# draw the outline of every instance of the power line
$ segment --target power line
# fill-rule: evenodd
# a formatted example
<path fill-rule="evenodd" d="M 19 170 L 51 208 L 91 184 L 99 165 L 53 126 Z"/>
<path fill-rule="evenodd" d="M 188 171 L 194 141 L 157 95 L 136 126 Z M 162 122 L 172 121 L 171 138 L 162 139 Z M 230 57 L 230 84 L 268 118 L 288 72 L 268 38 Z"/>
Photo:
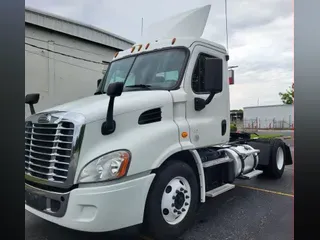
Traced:
<path fill-rule="evenodd" d="M 50 52 L 64 56 L 72 58 L 79 60 L 80 60 L 93 63 L 102 65 L 106 65 L 104 63 L 91 60 L 90 60 L 83 58 L 77 57 L 72 55 L 66 54 L 59 52 L 54 51 L 49 49 L 40 47 L 29 43 L 25 42 L 26 45 L 42 50 Z"/>
<path fill-rule="evenodd" d="M 36 55 L 43 57 L 43 58 L 52 59 L 56 61 L 62 62 L 69 65 L 77 67 L 88 70 L 101 73 L 103 72 L 96 70 L 88 68 L 78 65 L 69 63 L 65 61 L 61 60 L 59 60 L 45 56 L 42 55 L 28 50 L 25 50 L 26 52 Z"/>

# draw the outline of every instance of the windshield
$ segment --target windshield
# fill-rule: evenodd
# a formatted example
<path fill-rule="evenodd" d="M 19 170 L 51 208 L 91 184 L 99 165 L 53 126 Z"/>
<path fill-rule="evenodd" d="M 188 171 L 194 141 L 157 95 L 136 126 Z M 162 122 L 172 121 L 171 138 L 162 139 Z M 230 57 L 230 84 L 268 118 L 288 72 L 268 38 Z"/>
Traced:
<path fill-rule="evenodd" d="M 169 90 L 176 86 L 183 71 L 184 64 L 187 56 L 187 52 L 185 49 L 177 48 L 175 49 L 171 49 L 147 53 L 122 59 L 112 62 L 104 78 L 104 83 L 103 92 L 106 92 L 108 85 L 115 82 L 124 82 L 125 84 L 124 91 L 142 89 L 162 89 Z"/>

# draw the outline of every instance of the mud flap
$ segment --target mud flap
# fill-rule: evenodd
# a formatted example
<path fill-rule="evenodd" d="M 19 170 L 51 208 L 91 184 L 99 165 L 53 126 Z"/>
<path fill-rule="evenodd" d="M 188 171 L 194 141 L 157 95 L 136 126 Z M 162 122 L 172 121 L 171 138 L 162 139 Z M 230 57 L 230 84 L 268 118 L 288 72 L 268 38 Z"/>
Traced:
<path fill-rule="evenodd" d="M 292 156 L 290 148 L 287 144 L 283 144 L 285 145 L 285 165 L 292 165 L 293 163 Z"/>

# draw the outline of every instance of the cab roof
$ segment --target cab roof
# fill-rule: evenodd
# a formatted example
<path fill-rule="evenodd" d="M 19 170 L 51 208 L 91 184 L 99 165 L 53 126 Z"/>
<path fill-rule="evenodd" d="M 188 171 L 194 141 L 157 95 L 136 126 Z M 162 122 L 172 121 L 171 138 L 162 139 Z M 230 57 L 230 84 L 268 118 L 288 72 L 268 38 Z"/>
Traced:
<path fill-rule="evenodd" d="M 193 44 L 200 43 L 201 43 L 215 49 L 216 50 L 224 53 L 227 54 L 226 48 L 222 45 L 202 38 L 182 37 L 184 38 L 176 38 L 160 40 L 156 40 L 152 42 L 147 42 L 134 44 L 131 48 L 119 52 L 114 55 L 113 61 L 116 60 L 133 55 L 149 52 L 156 50 L 172 48 L 179 47 L 183 47 L 190 48 Z"/>

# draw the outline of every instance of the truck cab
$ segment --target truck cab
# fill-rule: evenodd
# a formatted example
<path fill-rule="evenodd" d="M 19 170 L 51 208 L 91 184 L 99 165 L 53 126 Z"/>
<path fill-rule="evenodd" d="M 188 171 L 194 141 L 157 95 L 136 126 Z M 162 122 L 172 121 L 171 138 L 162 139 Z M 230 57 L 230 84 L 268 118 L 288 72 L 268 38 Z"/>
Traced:
<path fill-rule="evenodd" d="M 180 235 L 189 227 L 195 215 L 198 204 L 205 202 L 206 196 L 213 196 L 233 188 L 231 184 L 235 178 L 250 173 L 254 176 L 261 174 L 263 170 L 258 170 L 260 151 L 247 144 L 230 145 L 230 115 L 228 54 L 224 46 L 196 37 L 174 37 L 160 40 L 142 42 L 116 54 L 94 95 L 33 114 L 25 120 L 25 176 L 26 210 L 42 218 L 65 227 L 82 231 L 95 232 L 104 232 L 123 228 L 143 223 L 148 233 L 161 239 L 166 239 Z M 37 101 L 29 95 L 26 103 L 33 107 Z M 280 177 L 287 161 L 283 160 L 278 170 Z M 285 146 L 279 145 L 283 154 L 287 154 Z M 269 161 L 265 161 L 265 165 L 270 166 Z"/>

